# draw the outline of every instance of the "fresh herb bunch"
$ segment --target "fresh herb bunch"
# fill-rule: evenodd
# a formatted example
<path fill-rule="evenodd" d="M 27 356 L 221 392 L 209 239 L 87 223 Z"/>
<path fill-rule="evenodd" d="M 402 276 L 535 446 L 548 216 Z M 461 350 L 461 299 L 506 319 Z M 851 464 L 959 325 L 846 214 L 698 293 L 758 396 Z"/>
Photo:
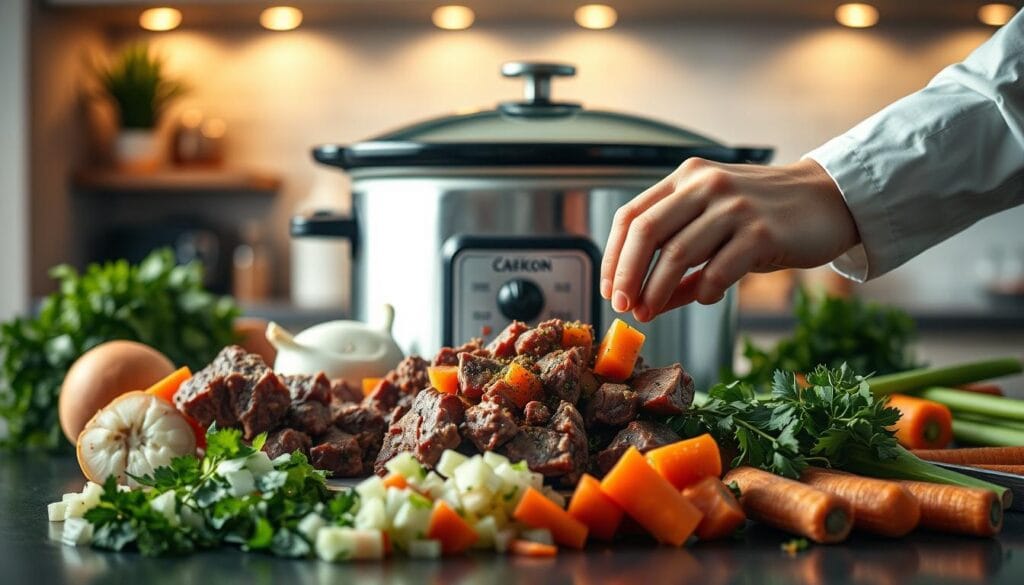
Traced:
<path fill-rule="evenodd" d="M 744 376 L 729 375 L 726 379 L 738 379 L 762 388 L 771 384 L 775 370 L 806 373 L 819 363 L 834 369 L 845 363 L 854 371 L 878 375 L 908 370 L 919 367 L 910 349 L 917 334 L 914 320 L 904 311 L 858 300 L 827 296 L 815 301 L 805 290 L 799 289 L 795 299 L 794 312 L 796 323 L 793 335 L 780 341 L 773 349 L 758 348 L 749 338 L 744 340 L 743 355 L 750 360 L 750 371 Z"/>
<path fill-rule="evenodd" d="M 326 488 L 324 472 L 314 469 L 300 451 L 269 462 L 259 450 L 266 438 L 265 434 L 258 436 L 250 446 L 242 441 L 241 432 L 235 429 L 212 429 L 207 435 L 206 457 L 187 456 L 175 458 L 169 466 L 157 468 L 152 475 L 132 478 L 146 489 L 121 490 L 113 476 L 106 481 L 99 504 L 83 516 L 94 528 L 93 545 L 117 551 L 134 544 L 142 554 L 151 556 L 178 554 L 230 544 L 241 545 L 244 550 L 263 551 L 286 557 L 309 557 L 314 545 L 298 526 L 308 515 L 317 515 L 327 524 L 351 526 L 358 497 L 353 489 L 333 494 Z M 240 491 L 238 481 L 232 482 L 232 475 L 259 464 L 260 459 L 271 468 L 262 473 L 252 473 L 251 489 Z"/>
<path fill-rule="evenodd" d="M 707 431 L 721 444 L 735 448 L 737 453 L 732 466 L 748 465 L 764 469 L 785 477 L 797 478 L 808 465 L 844 467 L 851 452 L 868 453 L 879 460 L 895 460 L 900 450 L 892 431 L 887 429 L 899 419 L 899 412 L 874 397 L 865 379 L 843 364 L 837 368 L 817 367 L 806 377 L 810 387 L 802 387 L 791 372 L 775 371 L 770 396 L 758 397 L 751 386 L 742 382 L 720 383 L 711 389 L 705 402 L 684 415 L 670 419 L 670 424 L 684 436 L 695 436 Z"/>
<path fill-rule="evenodd" d="M 136 267 L 122 261 L 90 265 L 82 275 L 69 266 L 58 266 L 50 272 L 60 285 L 58 291 L 44 300 L 35 318 L 18 318 L 0 325 L 0 417 L 6 421 L 8 435 L 0 440 L 0 447 L 11 449 L 39 448 L 54 449 L 66 445 L 59 426 L 57 404 L 60 387 L 67 371 L 77 358 L 93 347 L 107 341 L 122 339 L 142 342 L 162 352 L 174 363 L 198 369 L 210 362 L 221 348 L 236 341 L 233 323 L 239 312 L 231 298 L 215 296 L 202 288 L 202 268 L 197 262 L 178 267 L 170 250 L 153 252 Z"/>

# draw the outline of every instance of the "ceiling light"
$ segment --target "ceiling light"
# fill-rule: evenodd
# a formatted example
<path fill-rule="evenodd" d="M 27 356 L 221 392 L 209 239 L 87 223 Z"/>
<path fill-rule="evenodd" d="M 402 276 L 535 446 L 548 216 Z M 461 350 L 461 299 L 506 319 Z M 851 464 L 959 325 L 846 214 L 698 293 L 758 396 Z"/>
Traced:
<path fill-rule="evenodd" d="M 432 14 L 432 23 L 439 28 L 447 30 L 462 30 L 467 29 L 475 22 L 475 14 L 472 9 L 465 6 L 457 5 L 444 5 L 436 8 Z"/>
<path fill-rule="evenodd" d="M 300 25 L 303 19 L 303 13 L 297 8 L 289 6 L 273 6 L 265 9 L 261 12 L 259 22 L 265 29 L 276 31 L 287 31 L 295 29 Z"/>
<path fill-rule="evenodd" d="M 873 26 L 879 21 L 879 12 L 875 7 L 869 4 L 861 3 L 847 3 L 837 7 L 835 11 L 835 17 L 838 23 L 844 26 L 855 28 L 865 28 Z"/>
<path fill-rule="evenodd" d="M 995 26 L 1002 26 L 1011 20 L 1018 10 L 1012 5 L 1001 3 L 993 3 L 981 6 L 978 10 L 977 14 L 979 21 L 986 25 Z"/>
<path fill-rule="evenodd" d="M 579 7 L 575 10 L 574 19 L 579 26 L 590 29 L 606 29 L 610 28 L 616 24 L 618 17 L 616 10 L 610 6 L 602 4 L 587 4 Z"/>
<path fill-rule="evenodd" d="M 139 20 L 140 27 L 146 30 L 159 32 L 172 30 L 178 27 L 182 20 L 182 15 L 180 11 L 174 8 L 166 7 L 145 9 L 140 15 Z"/>

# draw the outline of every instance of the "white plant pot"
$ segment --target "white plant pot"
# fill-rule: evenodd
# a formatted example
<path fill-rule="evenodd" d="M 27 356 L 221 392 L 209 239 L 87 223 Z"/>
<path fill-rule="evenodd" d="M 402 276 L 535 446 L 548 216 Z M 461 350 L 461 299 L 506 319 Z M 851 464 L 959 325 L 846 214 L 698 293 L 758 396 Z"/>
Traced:
<path fill-rule="evenodd" d="M 126 171 L 151 171 L 157 168 L 161 161 L 161 151 L 156 131 L 152 129 L 122 129 L 118 132 L 115 142 L 115 156 L 118 167 Z"/>

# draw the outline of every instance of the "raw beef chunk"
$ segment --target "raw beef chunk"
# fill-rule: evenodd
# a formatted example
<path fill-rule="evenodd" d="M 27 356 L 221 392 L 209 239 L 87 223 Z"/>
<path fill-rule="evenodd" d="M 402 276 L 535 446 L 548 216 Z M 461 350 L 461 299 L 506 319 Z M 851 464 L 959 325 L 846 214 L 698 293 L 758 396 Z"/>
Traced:
<path fill-rule="evenodd" d="M 331 380 L 330 393 L 330 401 L 332 404 L 336 402 L 340 403 L 349 402 L 360 402 L 363 398 L 361 387 L 357 387 L 350 384 L 345 380 L 341 379 Z"/>
<path fill-rule="evenodd" d="M 617 463 L 619 459 L 631 446 L 636 448 L 643 453 L 655 448 L 679 441 L 680 437 L 665 424 L 654 421 L 632 421 L 618 433 L 606 449 L 597 454 L 597 463 L 602 472 L 606 473 Z"/>
<path fill-rule="evenodd" d="M 311 444 L 311 439 L 306 433 L 289 428 L 282 428 L 269 433 L 266 441 L 262 449 L 272 459 L 276 458 L 281 455 L 288 454 L 298 450 L 304 454 L 308 455 Z"/>
<path fill-rule="evenodd" d="M 443 347 L 435 357 L 432 362 L 433 366 L 446 365 L 458 365 L 460 355 L 464 353 L 469 353 L 484 352 L 482 338 L 475 338 L 458 347 Z"/>
<path fill-rule="evenodd" d="M 289 391 L 293 402 L 315 401 L 326 404 L 330 401 L 332 393 L 332 382 L 321 372 L 315 375 L 285 375 L 280 378 Z"/>
<path fill-rule="evenodd" d="M 312 436 L 320 435 L 326 432 L 332 424 L 332 415 L 329 407 L 317 401 L 294 402 L 289 409 L 285 422 L 286 426 L 294 428 Z"/>
<path fill-rule="evenodd" d="M 461 393 L 471 400 L 479 398 L 483 393 L 486 387 L 501 370 L 503 366 L 500 362 L 485 357 L 481 357 L 468 353 L 461 353 L 458 358 L 458 382 Z"/>
<path fill-rule="evenodd" d="M 527 355 L 538 358 L 543 356 L 559 348 L 561 344 L 563 325 L 560 320 L 551 320 L 540 323 L 536 328 L 521 333 L 515 342 L 515 350 L 518 355 Z"/>
<path fill-rule="evenodd" d="M 520 335 L 529 330 L 529 327 L 524 323 L 520 321 L 513 321 L 493 340 L 486 347 L 494 357 L 503 359 L 513 357 L 516 353 L 515 344 Z"/>
<path fill-rule="evenodd" d="M 336 428 L 332 427 L 327 433 L 317 439 L 317 444 L 310 449 L 310 462 L 315 468 L 328 471 L 335 477 L 357 477 L 363 474 L 362 451 L 355 437 Z"/>
<path fill-rule="evenodd" d="M 529 426 L 543 426 L 547 424 L 552 416 L 549 407 L 542 402 L 538 401 L 530 401 L 525 405 L 524 414 L 525 424 Z"/>
<path fill-rule="evenodd" d="M 668 415 L 681 414 L 689 407 L 692 402 L 694 393 L 694 383 L 692 378 L 678 363 L 667 367 L 646 369 L 632 377 L 628 382 L 630 386 L 640 396 L 640 408 L 645 411 L 656 414 Z"/>
<path fill-rule="evenodd" d="M 536 363 L 545 391 L 550 394 L 557 400 L 564 400 L 575 405 L 579 398 L 581 390 L 581 377 L 585 367 L 583 348 L 575 347 L 568 350 L 552 352 L 539 359 Z"/>
<path fill-rule="evenodd" d="M 404 358 L 395 369 L 387 374 L 386 379 L 393 383 L 401 390 L 406 393 L 413 394 L 425 388 L 429 387 L 429 379 L 427 373 L 428 362 L 422 358 L 414 355 Z"/>
<path fill-rule="evenodd" d="M 383 414 L 388 414 L 398 405 L 403 393 L 399 387 L 387 379 L 382 379 L 366 397 L 362 402 L 363 405 L 374 409 Z"/>
<path fill-rule="evenodd" d="M 638 395 L 627 386 L 622 384 L 606 383 L 601 385 L 587 403 L 584 413 L 584 418 L 587 425 L 600 424 L 611 426 L 621 426 L 635 419 L 638 413 L 639 401 Z"/>
<path fill-rule="evenodd" d="M 229 346 L 220 352 L 213 362 L 184 383 L 175 396 L 176 406 L 206 428 L 215 421 L 219 427 L 242 426 L 244 437 L 250 439 L 279 425 L 286 413 L 291 402 L 291 395 L 278 376 L 270 370 L 258 355 L 248 353 L 240 346 Z"/>
<path fill-rule="evenodd" d="M 578 411 L 568 402 L 562 401 L 546 427 L 528 426 L 522 427 L 512 440 L 506 443 L 502 451 L 513 461 L 525 460 L 529 468 L 548 477 L 558 477 L 563 485 L 574 485 L 585 469 L 587 462 L 587 440 L 582 418 Z"/>
<path fill-rule="evenodd" d="M 371 468 L 381 446 L 387 425 L 382 415 L 375 409 L 357 404 L 349 403 L 334 410 L 334 423 L 337 428 L 354 436 L 362 449 L 364 465 L 367 470 Z"/>
<path fill-rule="evenodd" d="M 440 393 L 433 389 L 427 389 L 417 394 L 408 412 L 390 426 L 384 437 L 383 445 L 374 465 L 376 473 L 383 475 L 385 471 L 384 464 L 396 455 L 404 451 L 411 452 L 424 466 L 431 467 L 436 464 L 444 450 L 457 448 L 461 442 L 458 426 L 463 422 L 465 406 L 461 399 L 454 395 Z"/>
<path fill-rule="evenodd" d="M 463 426 L 464 434 L 480 451 L 493 450 L 503 444 L 516 435 L 518 428 L 512 411 L 494 402 L 482 402 L 466 409 Z"/>

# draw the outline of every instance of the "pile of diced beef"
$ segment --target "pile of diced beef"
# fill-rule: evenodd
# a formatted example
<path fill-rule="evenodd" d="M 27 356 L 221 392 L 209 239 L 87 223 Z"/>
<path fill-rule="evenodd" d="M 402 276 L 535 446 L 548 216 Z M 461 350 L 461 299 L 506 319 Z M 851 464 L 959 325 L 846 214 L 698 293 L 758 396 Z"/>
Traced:
<path fill-rule="evenodd" d="M 262 432 L 270 432 L 264 448 L 272 457 L 299 449 L 308 454 L 313 465 L 341 478 L 384 472 L 384 464 L 400 452 L 409 451 L 428 468 L 436 464 L 445 448 L 470 452 L 494 450 L 516 461 L 525 460 L 531 469 L 562 485 L 573 485 L 585 471 L 602 476 L 631 445 L 643 452 L 680 439 L 670 428 L 654 419 L 684 412 L 693 400 L 693 379 L 678 365 L 650 369 L 638 364 L 631 378 L 622 382 L 606 381 L 592 371 L 595 347 L 562 347 L 563 321 L 550 319 L 533 328 L 515 321 L 486 346 L 479 338 L 456 348 L 443 348 L 430 363 L 416 356 L 407 357 L 366 396 L 342 380 L 329 381 L 324 375 L 278 376 L 257 357 L 237 347 L 225 348 L 212 364 L 191 378 L 175 396 L 177 407 L 203 424 L 240 427 L 249 439 Z M 504 376 L 513 362 L 535 374 L 542 384 L 541 392 L 522 405 Z M 426 368 L 432 364 L 458 367 L 458 391 L 454 395 L 431 389 Z"/>

